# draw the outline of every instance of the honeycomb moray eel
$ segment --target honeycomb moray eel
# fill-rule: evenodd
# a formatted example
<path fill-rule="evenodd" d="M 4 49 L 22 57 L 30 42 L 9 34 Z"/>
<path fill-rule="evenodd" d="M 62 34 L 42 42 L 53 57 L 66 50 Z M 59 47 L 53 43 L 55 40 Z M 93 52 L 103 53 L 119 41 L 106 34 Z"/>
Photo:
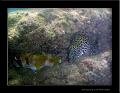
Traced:
<path fill-rule="evenodd" d="M 75 35 L 74 33 L 72 37 L 71 37 L 69 49 L 69 53 L 68 58 L 69 58 L 69 62 L 72 63 L 78 60 L 83 57 L 95 55 L 99 53 L 100 53 L 98 46 L 98 40 L 97 35 L 96 35 L 93 33 L 86 33 L 76 32 Z"/>

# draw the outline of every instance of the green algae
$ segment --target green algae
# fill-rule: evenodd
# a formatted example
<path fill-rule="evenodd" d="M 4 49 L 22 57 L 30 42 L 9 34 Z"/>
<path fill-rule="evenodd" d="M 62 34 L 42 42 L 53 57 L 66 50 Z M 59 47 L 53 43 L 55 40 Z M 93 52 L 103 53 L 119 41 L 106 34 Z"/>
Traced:
<path fill-rule="evenodd" d="M 8 28 L 10 28 L 15 27 L 17 22 L 24 16 L 20 14 L 10 14 L 12 15 L 8 15 Z"/>

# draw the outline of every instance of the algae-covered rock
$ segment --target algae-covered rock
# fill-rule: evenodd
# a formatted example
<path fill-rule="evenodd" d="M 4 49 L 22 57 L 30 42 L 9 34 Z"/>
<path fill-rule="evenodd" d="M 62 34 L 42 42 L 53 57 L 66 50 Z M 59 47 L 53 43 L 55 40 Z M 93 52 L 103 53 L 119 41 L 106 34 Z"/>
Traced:
<path fill-rule="evenodd" d="M 100 54 L 100 55 L 89 57 L 84 58 L 81 60 L 77 61 L 77 62 L 72 64 L 68 63 L 63 63 L 60 65 L 58 65 L 52 68 L 48 68 L 47 70 L 44 70 L 44 74 L 46 78 L 45 83 L 46 84 L 51 85 L 49 84 L 54 85 L 111 85 L 111 81 L 112 77 L 111 67 L 109 66 L 112 61 L 110 61 L 111 59 L 111 51 L 107 51 L 105 52 Z"/>

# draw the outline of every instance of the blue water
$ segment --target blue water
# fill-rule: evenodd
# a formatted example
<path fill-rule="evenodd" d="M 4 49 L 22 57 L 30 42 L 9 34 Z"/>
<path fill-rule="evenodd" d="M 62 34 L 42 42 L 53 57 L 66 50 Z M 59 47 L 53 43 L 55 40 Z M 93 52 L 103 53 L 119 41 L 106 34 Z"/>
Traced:
<path fill-rule="evenodd" d="M 22 11 L 31 9 L 29 8 L 8 8 L 8 13 L 19 11 L 21 11 L 22 9 Z"/>

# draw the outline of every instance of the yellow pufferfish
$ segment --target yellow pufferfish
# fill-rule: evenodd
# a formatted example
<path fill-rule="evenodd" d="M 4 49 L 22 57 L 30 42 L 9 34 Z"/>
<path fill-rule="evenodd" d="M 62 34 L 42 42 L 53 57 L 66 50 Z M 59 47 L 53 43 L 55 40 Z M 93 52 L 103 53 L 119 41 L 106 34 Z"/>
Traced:
<path fill-rule="evenodd" d="M 45 66 L 49 66 L 50 67 L 54 65 L 59 64 L 61 63 L 61 59 L 58 57 L 50 55 L 40 55 L 36 54 L 35 56 L 35 54 L 33 55 L 30 53 L 24 53 L 26 54 L 22 54 L 21 57 L 22 63 L 24 67 L 28 66 L 29 69 L 31 65 L 31 68 L 35 67 L 34 68 L 35 70 L 39 69 Z"/>

